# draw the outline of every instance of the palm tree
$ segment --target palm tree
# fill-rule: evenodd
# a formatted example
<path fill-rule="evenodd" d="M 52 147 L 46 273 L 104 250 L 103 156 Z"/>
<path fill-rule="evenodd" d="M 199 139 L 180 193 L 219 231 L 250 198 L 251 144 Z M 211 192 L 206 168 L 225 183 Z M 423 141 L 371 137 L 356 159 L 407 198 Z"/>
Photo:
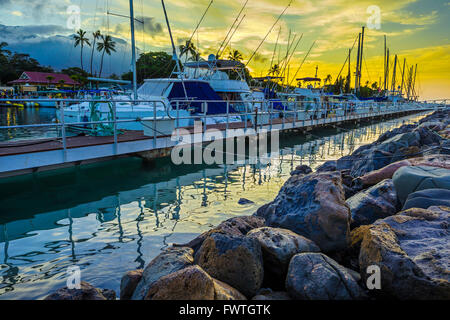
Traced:
<path fill-rule="evenodd" d="M 243 58 L 242 54 L 237 50 L 230 50 L 228 57 L 228 59 L 235 61 L 241 61 Z"/>
<path fill-rule="evenodd" d="M 193 42 L 189 40 L 187 40 L 185 44 L 179 46 L 180 54 L 180 58 L 184 55 L 186 55 L 185 63 L 187 61 L 188 57 L 188 55 L 191 55 L 193 57 L 197 56 L 198 54 L 197 50 Z"/>
<path fill-rule="evenodd" d="M 84 44 L 90 45 L 89 39 L 85 37 L 86 33 L 86 31 L 84 31 L 81 29 L 80 28 L 74 36 L 74 38 L 75 42 L 74 47 L 77 47 L 79 44 L 81 48 L 81 55 L 80 53 L 81 61 L 81 68 L 84 72 L 83 65 L 83 50 Z"/>
<path fill-rule="evenodd" d="M 98 30 L 92 33 L 93 37 L 93 42 L 91 54 L 90 63 L 90 73 L 92 76 L 93 72 L 93 67 L 92 69 L 93 63 L 93 57 L 95 48 L 96 40 L 100 38 L 101 37 L 101 33 L 100 30 Z"/>
<path fill-rule="evenodd" d="M 48 82 L 48 86 L 50 86 L 51 81 L 55 78 L 54 77 L 50 75 L 46 76 L 46 78 Z"/>
<path fill-rule="evenodd" d="M 103 36 L 105 35 L 101 35 L 101 38 L 102 42 L 98 42 L 97 45 L 97 51 L 102 52 L 100 69 L 99 76 L 100 77 L 101 77 L 103 62 L 105 52 L 106 53 L 111 56 L 111 52 L 115 52 L 116 50 L 115 48 L 116 42 L 112 40 L 111 36 L 109 35 Z"/>
<path fill-rule="evenodd" d="M 279 75 L 280 71 L 280 66 L 278 64 L 274 64 L 270 70 L 269 71 L 269 75 L 275 75 L 275 76 Z"/>
<path fill-rule="evenodd" d="M 330 84 L 332 80 L 332 77 L 329 73 L 324 80 L 324 84 L 326 85 L 327 83 Z"/>

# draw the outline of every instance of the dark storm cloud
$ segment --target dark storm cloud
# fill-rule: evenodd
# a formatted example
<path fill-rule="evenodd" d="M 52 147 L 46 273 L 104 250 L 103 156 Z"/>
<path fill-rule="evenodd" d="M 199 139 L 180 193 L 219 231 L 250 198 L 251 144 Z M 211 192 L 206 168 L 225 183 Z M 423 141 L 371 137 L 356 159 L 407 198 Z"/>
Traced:
<path fill-rule="evenodd" d="M 147 34 L 151 36 L 152 36 L 163 33 L 163 28 L 161 23 L 155 22 L 155 19 L 152 17 L 139 17 L 139 16 L 135 18 L 141 22 L 136 21 L 135 25 L 136 31 L 142 31 L 142 30 Z M 129 23 L 123 23 L 116 25 L 116 30 L 115 28 L 116 33 L 127 32 L 130 30 Z"/>

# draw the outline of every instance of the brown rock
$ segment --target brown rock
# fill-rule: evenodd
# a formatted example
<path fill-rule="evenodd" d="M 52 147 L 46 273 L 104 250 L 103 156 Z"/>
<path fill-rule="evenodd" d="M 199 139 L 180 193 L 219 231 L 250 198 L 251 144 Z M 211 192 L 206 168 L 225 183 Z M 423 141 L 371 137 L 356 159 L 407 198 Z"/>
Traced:
<path fill-rule="evenodd" d="M 202 244 L 205 239 L 210 235 L 214 233 L 225 233 L 233 235 L 241 236 L 245 236 L 250 230 L 264 226 L 264 219 L 260 217 L 252 216 L 237 216 L 224 221 L 214 228 L 203 233 L 191 241 L 185 244 L 174 244 L 174 246 L 178 246 L 189 247 L 193 249 L 195 254 Z"/>
<path fill-rule="evenodd" d="M 200 267 L 196 265 L 190 266 L 165 276 L 161 278 L 150 286 L 149 290 L 144 300 L 214 300 L 215 296 L 215 288 L 213 279 Z"/>
<path fill-rule="evenodd" d="M 340 172 L 316 172 L 306 176 L 296 175 L 290 177 L 283 186 L 274 201 L 258 209 L 256 215 L 265 218 L 267 226 L 288 229 L 311 240 L 325 252 L 341 251 L 347 247 L 350 228 L 350 222 L 351 218 L 350 211 L 345 202 L 344 191 L 342 185 L 342 180 Z"/>
<path fill-rule="evenodd" d="M 59 289 L 55 292 L 47 296 L 44 300 L 115 300 L 115 292 L 111 290 L 95 288 L 87 282 L 81 281 L 80 285 L 80 289 L 69 289 L 66 287 Z"/>
<path fill-rule="evenodd" d="M 193 251 L 191 248 L 183 247 L 179 247 L 175 248 L 169 248 L 165 250 L 151 261 L 146 267 L 143 272 L 142 277 L 135 289 L 131 299 L 134 300 L 142 300 L 146 296 L 149 289 L 152 284 L 162 277 L 182 269 L 193 264 L 193 257 L 192 255 Z"/>
<path fill-rule="evenodd" d="M 216 279 L 213 279 L 214 282 L 215 300 L 247 300 L 245 296 L 237 290 L 229 285 Z"/>
<path fill-rule="evenodd" d="M 254 296 L 261 286 L 264 274 L 261 247 L 259 243 L 256 239 L 223 233 L 213 233 L 205 240 L 195 256 L 195 262 L 213 277 L 230 285 L 238 290 L 248 297 Z"/>
<path fill-rule="evenodd" d="M 129 271 L 123 276 L 121 280 L 120 291 L 120 299 L 123 300 L 130 300 L 136 288 L 142 277 L 143 273 L 143 269 L 139 269 L 137 270 L 133 270 Z"/>
<path fill-rule="evenodd" d="M 381 272 L 381 293 L 399 299 L 450 299 L 450 274 L 448 270 L 448 265 L 450 258 L 448 247 L 450 216 L 450 208 L 442 207 L 431 207 L 428 211 L 421 209 L 410 209 L 393 216 L 380 220 L 365 230 L 360 253 L 359 260 L 361 275 L 365 283 L 367 276 L 366 271 L 368 266 L 377 265 Z"/>

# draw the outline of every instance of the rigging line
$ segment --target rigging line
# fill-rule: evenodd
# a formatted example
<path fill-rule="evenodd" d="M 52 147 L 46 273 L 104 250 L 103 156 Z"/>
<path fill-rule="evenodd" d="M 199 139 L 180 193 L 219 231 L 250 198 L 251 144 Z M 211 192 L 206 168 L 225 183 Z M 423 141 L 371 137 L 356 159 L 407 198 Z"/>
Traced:
<path fill-rule="evenodd" d="M 223 47 L 221 52 L 219 54 L 220 57 L 224 52 L 226 49 L 226 48 L 233 37 L 235 33 L 241 24 L 243 20 L 246 16 L 247 15 L 243 15 L 240 21 L 231 35 L 226 43 Z"/>
<path fill-rule="evenodd" d="M 371 79 L 369 71 L 367 65 L 366 59 L 363 54 L 363 58 L 367 73 L 369 80 L 369 82 L 372 82 Z"/>
<path fill-rule="evenodd" d="M 291 5 L 293 1 L 294 0 L 290 0 L 290 1 L 287 6 L 286 6 L 282 12 L 278 17 L 275 22 L 271 27 L 268 32 L 258 46 L 249 59 L 246 64 L 245 67 L 250 63 L 256 53 L 265 41 L 267 37 L 284 14 L 286 11 Z"/>
<path fill-rule="evenodd" d="M 209 4 L 203 14 L 196 27 L 190 37 L 188 41 L 189 43 L 191 42 L 193 37 L 197 31 L 205 16 L 212 4 L 214 0 L 211 0 Z"/>
<path fill-rule="evenodd" d="M 338 80 L 340 75 L 341 75 L 342 71 L 346 64 L 348 60 L 348 55 L 346 55 L 346 58 L 342 67 L 337 77 L 336 78 L 334 85 L 335 84 L 336 84 Z M 356 43 L 357 38 L 358 40 L 358 35 L 355 39 L 351 49 L 350 50 L 350 54 L 354 48 L 354 47 Z"/>
<path fill-rule="evenodd" d="M 231 31 L 234 27 L 240 16 L 247 4 L 249 0 L 246 0 L 246 1 L 239 12 L 238 15 L 233 22 L 233 23 L 228 31 L 219 48 L 216 53 L 216 57 L 217 57 L 224 44 L 228 38 L 228 35 L 229 37 Z"/>
<path fill-rule="evenodd" d="M 269 72 L 271 71 L 273 64 L 274 57 L 276 52 L 277 47 L 279 38 L 281 31 L 281 26 L 280 26 L 277 38 L 274 49 L 272 56 L 271 61 Z"/>
<path fill-rule="evenodd" d="M 302 66 L 312 49 L 316 42 L 317 41 L 314 41 L 304 58 L 302 62 L 294 75 L 294 76 L 290 83 L 289 84 L 290 87 L 292 83 L 295 79 Z"/>
<path fill-rule="evenodd" d="M 303 36 L 303 32 L 294 47 L 294 48 L 287 58 L 282 74 L 283 77 L 289 64 L 301 40 Z M 292 48 L 293 44 L 293 42 L 291 46 Z"/>

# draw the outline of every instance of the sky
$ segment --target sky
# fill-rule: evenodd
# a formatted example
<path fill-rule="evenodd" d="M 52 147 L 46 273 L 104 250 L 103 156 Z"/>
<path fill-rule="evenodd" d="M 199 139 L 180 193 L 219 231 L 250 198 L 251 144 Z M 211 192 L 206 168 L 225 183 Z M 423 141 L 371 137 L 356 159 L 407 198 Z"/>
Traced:
<path fill-rule="evenodd" d="M 422 100 L 429 99 L 450 98 L 450 2 L 442 0 L 363 0 L 355 1 L 333 0 L 294 0 L 273 29 L 269 31 L 290 0 L 249 0 L 241 16 L 246 15 L 230 42 L 229 47 L 241 51 L 246 62 L 267 34 L 266 39 L 248 65 L 254 76 L 267 75 L 272 59 L 276 62 L 285 56 L 287 44 L 302 37 L 291 61 L 289 71 L 290 81 L 294 82 L 294 78 L 314 76 L 317 68 L 317 76 L 323 79 L 329 74 L 336 79 L 362 27 L 366 26 L 364 44 L 364 56 L 362 68 L 362 83 L 379 81 L 383 73 L 384 39 L 386 34 L 392 67 L 395 53 L 402 69 L 405 57 L 407 68 L 417 65 L 416 87 Z M 131 60 L 129 19 L 109 14 L 129 15 L 129 0 L 0 0 L 0 41 L 7 41 L 10 50 L 29 53 L 44 65 L 50 65 L 57 69 L 80 65 L 80 48 L 74 48 L 71 38 L 78 26 L 90 33 L 98 29 L 105 34 L 110 34 L 117 43 L 117 52 L 105 58 L 104 75 L 113 73 L 120 74 L 130 69 Z M 134 13 L 136 20 L 136 43 L 139 54 L 150 50 L 171 52 L 171 44 L 160 0 L 134 0 Z M 218 49 L 246 0 L 214 0 L 193 38 L 204 59 Z M 196 26 L 211 0 L 165 0 L 166 6 L 175 43 L 179 45 L 191 37 Z M 351 68 L 354 73 L 356 51 L 356 44 L 351 54 Z M 84 49 L 85 69 L 89 64 L 90 48 Z M 397 85 L 401 80 L 401 70 L 397 70 Z M 94 64 L 98 66 L 99 56 L 95 53 Z M 347 75 L 347 65 L 341 73 Z M 279 50 L 273 55 L 276 43 Z M 313 44 L 309 56 L 304 57 Z"/>

